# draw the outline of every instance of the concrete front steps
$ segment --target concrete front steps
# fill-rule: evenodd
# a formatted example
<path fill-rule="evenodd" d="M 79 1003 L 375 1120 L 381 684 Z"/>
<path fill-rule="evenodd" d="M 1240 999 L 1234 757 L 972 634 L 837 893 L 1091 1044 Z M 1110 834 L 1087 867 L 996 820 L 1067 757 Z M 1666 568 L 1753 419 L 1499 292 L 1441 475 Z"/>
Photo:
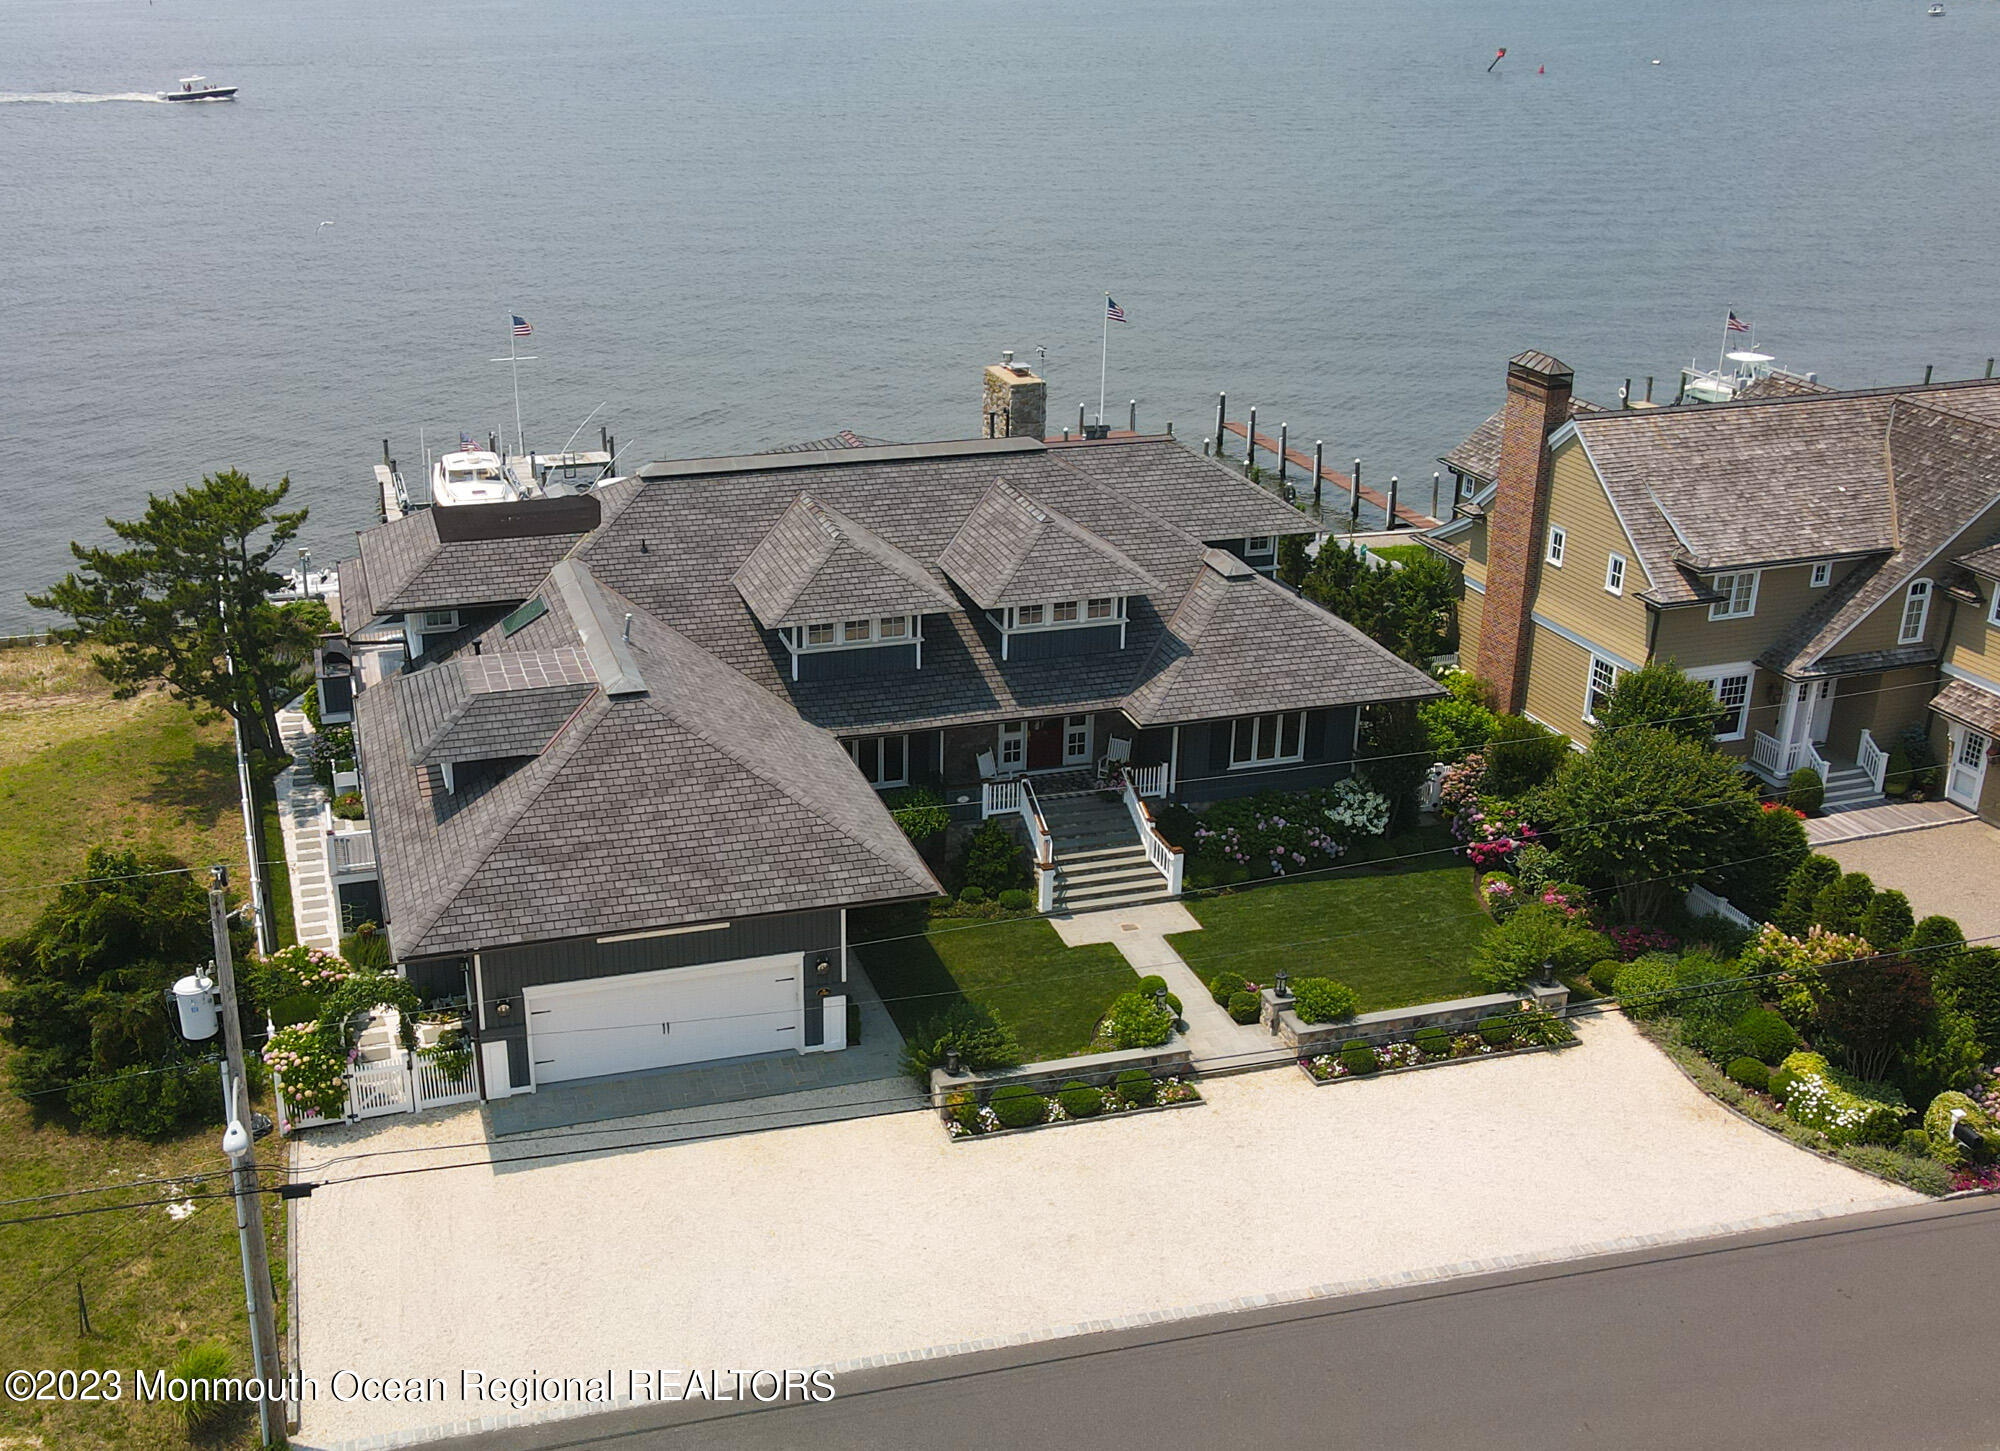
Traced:
<path fill-rule="evenodd" d="M 1168 899 L 1165 878 L 1151 864 L 1123 802 L 1106 802 L 1095 794 L 1054 798 L 1042 803 L 1042 816 L 1049 829 L 1057 872 L 1053 910 L 1066 914 L 1120 908 Z"/>

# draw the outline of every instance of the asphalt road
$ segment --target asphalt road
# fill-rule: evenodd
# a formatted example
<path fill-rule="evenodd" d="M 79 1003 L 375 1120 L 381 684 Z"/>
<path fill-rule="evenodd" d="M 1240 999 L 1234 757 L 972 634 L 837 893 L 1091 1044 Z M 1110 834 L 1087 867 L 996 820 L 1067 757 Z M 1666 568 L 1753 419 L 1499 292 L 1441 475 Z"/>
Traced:
<path fill-rule="evenodd" d="M 903 1448 L 1231 1448 L 1235 1447 L 1502 1448 L 1988 1448 L 2000 1446 L 2000 1378 L 1992 1369 L 2000 1328 L 2000 1198 L 1953 1202 L 1430 1286 L 1095 1336 L 840 1377 L 831 1403 L 762 1411 L 683 1404 L 633 1409 L 442 1444 L 486 1451 L 660 1451 L 695 1448 L 899 1451 Z"/>

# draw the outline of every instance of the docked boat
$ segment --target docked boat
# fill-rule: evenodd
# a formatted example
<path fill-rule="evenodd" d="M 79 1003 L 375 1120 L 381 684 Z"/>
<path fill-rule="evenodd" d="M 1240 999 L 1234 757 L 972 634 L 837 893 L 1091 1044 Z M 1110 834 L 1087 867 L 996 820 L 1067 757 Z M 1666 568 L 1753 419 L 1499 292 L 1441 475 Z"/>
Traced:
<path fill-rule="evenodd" d="M 431 471 L 432 502 L 439 506 L 517 502 L 521 496 L 520 489 L 510 480 L 499 454 L 490 451 L 473 449 L 445 453 L 438 458 Z"/>
<path fill-rule="evenodd" d="M 180 79 L 178 90 L 159 93 L 162 100 L 178 102 L 201 101 L 222 101 L 233 100 L 239 87 L 212 85 L 204 76 L 191 76 Z"/>
<path fill-rule="evenodd" d="M 1945 6 L 1941 3 L 1933 3 L 1928 7 L 1927 14 L 1931 17 L 1942 17 L 1945 13 Z"/>

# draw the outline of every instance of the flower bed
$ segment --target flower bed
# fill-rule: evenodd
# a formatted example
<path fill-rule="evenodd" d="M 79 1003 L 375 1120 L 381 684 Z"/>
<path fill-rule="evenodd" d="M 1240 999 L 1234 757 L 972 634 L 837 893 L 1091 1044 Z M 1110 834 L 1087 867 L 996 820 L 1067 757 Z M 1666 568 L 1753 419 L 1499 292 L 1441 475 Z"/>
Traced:
<path fill-rule="evenodd" d="M 1475 1032 L 1454 1033 L 1442 1028 L 1421 1029 L 1413 1038 L 1372 1045 L 1358 1039 L 1347 1042 L 1338 1052 L 1301 1055 L 1297 1064 L 1316 1083 L 1442 1066 L 1453 1062 L 1552 1050 L 1575 1045 L 1579 1040 L 1566 1022 L 1531 1005 L 1512 1015 L 1483 1019 Z"/>
<path fill-rule="evenodd" d="M 1124 1115 L 1191 1105 L 1202 1100 L 1194 1084 L 1176 1075 L 1158 1079 L 1136 1069 L 1101 1087 L 1074 1080 L 1046 1096 L 1022 1084 L 1004 1084 L 993 1088 L 982 1103 L 972 1090 L 954 1090 L 946 1099 L 941 1114 L 948 1134 L 954 1140 L 993 1137 L 1111 1115 Z"/>

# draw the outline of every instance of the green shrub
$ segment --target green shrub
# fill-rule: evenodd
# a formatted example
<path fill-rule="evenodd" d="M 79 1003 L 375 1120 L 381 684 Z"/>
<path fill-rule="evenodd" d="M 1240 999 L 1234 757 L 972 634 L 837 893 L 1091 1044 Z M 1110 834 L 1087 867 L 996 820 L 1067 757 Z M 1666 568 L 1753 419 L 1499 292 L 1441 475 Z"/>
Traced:
<path fill-rule="evenodd" d="M 1607 700 L 1597 711 L 1597 730 L 1603 732 L 1647 725 L 1661 728 L 1705 746 L 1712 741 L 1724 710 L 1707 682 L 1691 679 L 1672 661 L 1652 661 L 1638 670 L 1621 674 Z"/>
<path fill-rule="evenodd" d="M 163 1070 L 121 1069 L 104 1078 L 79 1083 L 70 1088 L 65 1102 L 85 1130 L 100 1135 L 126 1135 L 147 1139 L 163 1139 L 186 1126 L 215 1115 L 220 1097 L 220 1076 L 214 1064 L 187 1061 Z"/>
<path fill-rule="evenodd" d="M 320 1009 L 319 999 L 311 993 L 297 992 L 283 995 L 271 1001 L 266 1009 L 273 1027 L 282 1028 L 315 1021 L 318 1017 Z"/>
<path fill-rule="evenodd" d="M 1992 946 L 1977 946 L 1950 955 L 1940 964 L 1932 964 L 1934 990 L 1942 1004 L 1970 1019 L 1976 1037 L 1989 1055 L 2000 1056 L 2000 950 Z"/>
<path fill-rule="evenodd" d="M 1825 791 L 1824 779 L 1812 767 L 1802 767 L 1792 773 L 1787 784 L 1785 804 L 1807 816 L 1817 816 L 1823 807 Z"/>
<path fill-rule="evenodd" d="M 1514 1046 L 1517 1034 L 1517 1025 L 1510 1017 L 1492 1016 L 1479 1021 L 1476 1030 L 1481 1038 L 1490 1046 L 1498 1050 Z"/>
<path fill-rule="evenodd" d="M 1098 1115 L 1103 1109 L 1103 1095 L 1101 1090 L 1085 1083 L 1073 1081 L 1064 1085 L 1057 1094 L 1057 1100 L 1066 1114 L 1073 1119 L 1085 1119 Z"/>
<path fill-rule="evenodd" d="M 1802 818 L 1781 803 L 1770 803 L 1745 822 L 1740 831 L 1718 847 L 1719 864 L 1706 880 L 1706 885 L 1756 921 L 1770 920 L 1780 907 L 1791 875 L 1811 852 Z"/>
<path fill-rule="evenodd" d="M 1878 951 L 1894 951 L 1906 941 L 1914 929 L 1914 917 L 1908 898 L 1900 890 L 1890 889 L 1877 894 L 1861 918 L 1858 930 Z"/>
<path fill-rule="evenodd" d="M 1736 1030 L 1732 1022 L 1725 1018 L 1701 1017 L 1682 1018 L 1682 1035 L 1685 1041 L 1717 1065 L 1725 1065 L 1741 1057 L 1752 1056 L 1750 1041 Z"/>
<path fill-rule="evenodd" d="M 1698 947 L 1685 951 L 1675 965 L 1675 985 L 1681 994 L 1673 1009 L 1689 1018 L 1733 1023 L 1756 1004 L 1755 996 L 1735 961 L 1722 961 L 1706 948 Z"/>
<path fill-rule="evenodd" d="M 944 1067 L 948 1051 L 956 1049 L 962 1070 L 986 1071 L 1017 1066 L 1021 1060 L 1020 1050 L 1011 1033 L 986 1012 L 963 1001 L 921 1024 L 906 1040 L 902 1057 L 904 1070 L 921 1086 L 928 1088 L 931 1069 Z"/>
<path fill-rule="evenodd" d="M 1751 1054 L 1767 1065 L 1779 1064 L 1801 1045 L 1799 1036 L 1789 1023 L 1778 1013 L 1766 1007 L 1756 1006 L 1743 1013 L 1733 1025 L 1749 1044 Z"/>
<path fill-rule="evenodd" d="M 1117 1049 L 1136 1049 L 1162 1046 L 1171 1038 L 1175 1015 L 1171 1009 L 1160 1005 L 1150 993 L 1128 992 L 1113 1000 L 1099 1033 Z"/>
<path fill-rule="evenodd" d="M 949 1096 L 946 1103 L 947 1116 L 970 1134 L 977 1134 L 985 1130 L 980 1118 L 977 1103 L 972 1095 L 964 1091 L 958 1091 Z"/>
<path fill-rule="evenodd" d="M 1813 906 L 1813 921 L 1827 931 L 1847 935 L 1860 935 L 1862 923 L 1873 903 L 1876 892 L 1871 880 L 1865 873 L 1847 872 L 1823 889 L 1815 899 Z"/>
<path fill-rule="evenodd" d="M 1950 917 L 1932 914 L 1916 923 L 1904 945 L 1904 950 L 1925 964 L 1935 978 L 1941 975 L 1949 979 L 1954 960 L 1965 948 L 1965 937 L 1958 923 Z"/>
<path fill-rule="evenodd" d="M 1571 755 L 1569 738 L 1521 715 L 1499 715 L 1484 753 L 1488 765 L 1483 785 L 1483 794 L 1509 799 L 1518 798 L 1548 780 Z"/>
<path fill-rule="evenodd" d="M 1901 746 L 1890 748 L 1882 789 L 1888 797 L 1901 797 L 1909 791 L 1913 782 L 1913 771 L 1909 755 Z"/>
<path fill-rule="evenodd" d="M 1546 962 L 1558 976 L 1574 976 L 1612 953 L 1607 939 L 1558 907 L 1537 902 L 1518 909 L 1483 940 L 1470 965 L 1471 976 L 1494 991 L 1510 991 L 1540 977 Z"/>
<path fill-rule="evenodd" d="M 1772 1097 L 1782 1102 L 1788 1098 L 1797 1078 L 1796 1074 L 1781 1066 L 1770 1072 L 1767 1089 Z"/>
<path fill-rule="evenodd" d="M 1322 977 L 1303 977 L 1293 980 L 1293 1008 L 1302 1021 L 1309 1023 L 1330 1023 L 1351 1017 L 1357 1008 L 1358 996 L 1354 989 L 1333 979 Z"/>
<path fill-rule="evenodd" d="M 2000 1124 L 1974 1099 L 1962 1092 L 1946 1091 L 1932 1099 L 1923 1117 L 1923 1131 L 1929 1142 L 1930 1152 L 1938 1161 L 1955 1167 L 1969 1162 L 1990 1163 L 2000 1152 Z M 1969 1152 L 1951 1136 L 1954 1111 L 1963 1111 L 1965 1124 L 1985 1137 L 1985 1148 L 1975 1153 Z"/>
<path fill-rule="evenodd" d="M 1115 1091 L 1120 1100 L 1135 1106 L 1150 1106 L 1156 1101 L 1158 1086 L 1153 1076 L 1148 1070 L 1134 1067 L 1120 1072 L 1115 1079 Z"/>
<path fill-rule="evenodd" d="M 977 885 L 967 885 L 959 892 L 958 901 L 963 904 L 976 905 L 985 902 L 988 897 L 987 890 Z"/>
<path fill-rule="evenodd" d="M 1910 1112 L 1900 1093 L 1890 1085 L 1857 1079 L 1834 1068 L 1818 1053 L 1802 1051 L 1789 1055 L 1782 1066 L 1796 1077 L 1784 1101 L 1787 1114 L 1794 1120 L 1820 1130 L 1837 1144 L 1893 1144 Z"/>
<path fill-rule="evenodd" d="M 1531 842 L 1520 847 L 1515 854 L 1515 881 L 1521 893 L 1532 899 L 1539 898 L 1543 892 L 1562 883 L 1566 869 L 1557 854 L 1540 842 Z"/>
<path fill-rule="evenodd" d="M 336 795 L 329 804 L 330 813 L 338 819 L 354 821 L 360 821 L 366 818 L 365 804 L 361 792 L 351 791 Z"/>
<path fill-rule="evenodd" d="M 1136 990 L 1142 995 L 1151 996 L 1166 989 L 1166 979 L 1157 973 L 1140 976 Z"/>
<path fill-rule="evenodd" d="M 1756 1058 L 1746 1056 L 1734 1059 L 1727 1065 L 1726 1072 L 1728 1077 L 1747 1089 L 1761 1092 L 1769 1090 L 1770 1071 L 1766 1064 Z"/>
<path fill-rule="evenodd" d="M 1452 1048 L 1452 1035 L 1446 1028 L 1433 1026 L 1418 1030 L 1411 1040 L 1427 1059 L 1441 1059 L 1449 1056 Z"/>
<path fill-rule="evenodd" d="M 1951 1170 L 1927 1157 L 1916 1157 L 1877 1145 L 1851 1145 L 1837 1149 L 1837 1156 L 1841 1161 L 1862 1172 L 1903 1185 L 1922 1194 L 1938 1197 L 1951 1192 Z"/>
<path fill-rule="evenodd" d="M 1901 1133 L 1898 1146 L 1901 1152 L 1915 1156 L 1927 1156 L 1931 1154 L 1931 1140 L 1923 1128 L 1906 1128 Z"/>
<path fill-rule="evenodd" d="M 950 822 L 949 810 L 942 796 L 928 787 L 912 786 L 884 792 L 880 800 L 912 843 L 922 842 L 946 830 Z"/>
<path fill-rule="evenodd" d="M 1819 892 L 1839 878 L 1841 871 L 1839 864 L 1830 857 L 1815 853 L 1807 857 L 1792 873 L 1786 884 L 1777 909 L 1769 920 L 1789 936 L 1802 937 L 1814 923 L 1813 907 Z"/>
<path fill-rule="evenodd" d="M 1232 994 L 1227 1003 L 1227 1010 L 1232 1020 L 1239 1024 L 1249 1025 L 1258 1022 L 1261 1016 L 1261 998 L 1256 994 L 1243 990 Z"/>
<path fill-rule="evenodd" d="M 1241 974 L 1229 971 L 1225 971 L 1217 974 L 1209 980 L 1208 987 L 1214 1000 L 1218 1006 L 1227 1007 L 1232 998 L 1247 989 L 1247 981 Z"/>
<path fill-rule="evenodd" d="M 1609 995 L 1615 993 L 1615 983 L 1617 975 L 1626 965 L 1619 957 L 1610 956 L 1592 965 L 1587 975 L 1591 987 L 1600 994 Z"/>
<path fill-rule="evenodd" d="M 233 1375 L 232 1360 L 228 1347 L 218 1342 L 208 1342 L 190 1346 L 180 1352 L 166 1372 L 167 1383 L 183 1382 L 185 1392 L 172 1402 L 187 1432 L 192 1435 L 213 1424 L 228 1410 L 232 1403 L 226 1396 L 215 1394 L 214 1382 L 228 1380 Z"/>
<path fill-rule="evenodd" d="M 1676 959 L 1666 954 L 1650 953 L 1624 966 L 1614 977 L 1614 990 L 1621 1006 L 1628 1015 L 1641 1020 L 1659 1016 L 1671 1010 L 1676 1002 Z"/>
<path fill-rule="evenodd" d="M 1033 894 L 1024 889 L 1015 888 L 1000 892 L 997 901 L 1002 908 L 1009 911 L 1024 911 L 1033 909 L 1035 902 Z"/>
<path fill-rule="evenodd" d="M 973 833 L 968 842 L 961 870 L 962 882 L 969 887 L 977 887 L 990 897 L 1006 890 L 1027 886 L 1029 879 L 1028 852 L 996 818 L 985 822 Z"/>
<path fill-rule="evenodd" d="M 1356 1039 L 1345 1042 L 1340 1051 L 1340 1060 L 1350 1075 L 1363 1076 L 1379 1071 L 1380 1064 L 1372 1047 L 1362 1040 Z"/>
<path fill-rule="evenodd" d="M 1015 1084 L 999 1088 L 992 1095 L 989 1104 L 1003 1128 L 1021 1128 L 1043 1123 L 1047 1118 L 1048 1100 L 1025 1085 Z"/>
<path fill-rule="evenodd" d="M 1419 717 L 1428 733 L 1432 749 L 1440 760 L 1455 762 L 1486 745 L 1498 719 L 1492 708 L 1492 688 L 1469 671 L 1454 671 L 1443 682 L 1449 693 L 1445 698 L 1428 702 L 1419 709 Z"/>
<path fill-rule="evenodd" d="M 376 923 L 364 922 L 356 926 L 355 931 L 340 942 L 340 956 L 352 967 L 385 971 L 393 965 L 393 955 L 387 934 Z"/>

